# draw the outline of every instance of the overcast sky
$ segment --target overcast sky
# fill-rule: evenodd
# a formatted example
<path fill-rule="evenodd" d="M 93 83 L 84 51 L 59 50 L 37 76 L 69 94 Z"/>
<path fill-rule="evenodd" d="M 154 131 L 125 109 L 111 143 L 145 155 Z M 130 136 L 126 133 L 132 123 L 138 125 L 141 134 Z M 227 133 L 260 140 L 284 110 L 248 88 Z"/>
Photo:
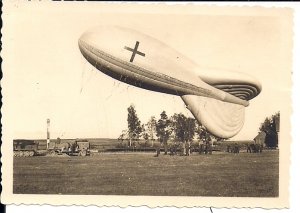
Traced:
<path fill-rule="evenodd" d="M 92 4 L 80 7 L 66 7 L 60 4 L 49 3 L 45 4 L 20 4 L 13 6 L 9 13 L 5 14 L 6 21 L 4 38 L 6 42 L 3 46 L 6 56 L 3 67 L 4 77 L 3 85 L 4 103 L 9 111 L 6 115 L 7 127 L 14 138 L 46 138 L 46 119 L 51 118 L 51 138 L 100 137 L 117 138 L 123 129 L 127 129 L 127 109 L 130 104 L 134 104 L 138 115 L 142 123 L 146 123 L 153 114 L 157 118 L 164 109 L 169 116 L 181 112 L 187 116 L 192 116 L 190 112 L 186 109 L 180 97 L 139 89 L 113 79 L 98 71 L 85 60 L 78 49 L 78 38 L 87 30 L 100 25 L 117 25 L 133 28 L 160 40 L 177 50 L 187 57 L 199 64 L 199 68 L 238 71 L 255 77 L 262 83 L 262 92 L 258 97 L 250 101 L 250 106 L 246 108 L 245 124 L 241 131 L 234 139 L 252 139 L 256 136 L 260 124 L 264 119 L 278 111 L 284 112 L 290 101 L 291 43 L 289 23 L 289 19 L 282 18 L 288 11 L 284 10 L 271 14 L 268 9 L 262 9 L 258 11 L 251 9 L 242 11 L 236 8 L 235 13 L 229 13 L 221 9 L 215 11 L 215 15 L 207 14 L 205 8 L 195 10 L 157 7 L 152 6 L 144 7 L 115 6 L 109 8 L 100 4 Z"/>

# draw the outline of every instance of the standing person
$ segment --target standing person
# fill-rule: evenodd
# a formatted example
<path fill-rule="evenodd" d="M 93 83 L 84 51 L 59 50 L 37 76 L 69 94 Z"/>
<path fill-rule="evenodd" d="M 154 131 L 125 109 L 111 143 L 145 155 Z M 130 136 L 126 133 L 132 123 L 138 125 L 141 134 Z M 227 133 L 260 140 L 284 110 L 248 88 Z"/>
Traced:
<path fill-rule="evenodd" d="M 204 145 L 202 140 L 200 140 L 199 143 L 199 151 L 198 149 L 200 155 L 201 154 L 203 153 L 203 147 Z"/>
<path fill-rule="evenodd" d="M 189 141 L 185 143 L 186 147 L 186 156 L 190 156 L 190 148 L 191 144 L 190 146 L 190 141 Z"/>
<path fill-rule="evenodd" d="M 165 140 L 163 141 L 164 147 L 164 155 L 167 155 L 168 149 L 168 145 L 167 140 Z"/>
<path fill-rule="evenodd" d="M 249 143 L 246 144 L 247 152 L 247 153 L 250 152 L 251 154 L 251 149 Z"/>
<path fill-rule="evenodd" d="M 212 154 L 212 144 L 211 140 L 207 140 L 205 146 L 205 154 Z"/>
<path fill-rule="evenodd" d="M 206 139 L 204 146 L 204 153 L 207 154 L 208 152 L 208 145 L 209 143 Z"/>
<path fill-rule="evenodd" d="M 185 149 L 185 153 L 184 153 L 187 157 L 188 155 L 188 143 L 186 142 L 184 143 Z"/>
<path fill-rule="evenodd" d="M 236 142 L 234 145 L 234 153 L 238 154 L 239 152 L 239 146 Z"/>
<path fill-rule="evenodd" d="M 209 154 L 212 154 L 213 141 L 211 140 L 209 140 L 208 143 L 208 150 Z"/>
<path fill-rule="evenodd" d="M 159 145 L 156 146 L 156 153 L 155 157 L 158 157 L 160 154 L 160 142 Z"/>
<path fill-rule="evenodd" d="M 183 142 L 180 142 L 179 147 L 180 145 L 180 156 L 186 155 L 185 154 L 185 146 Z"/>

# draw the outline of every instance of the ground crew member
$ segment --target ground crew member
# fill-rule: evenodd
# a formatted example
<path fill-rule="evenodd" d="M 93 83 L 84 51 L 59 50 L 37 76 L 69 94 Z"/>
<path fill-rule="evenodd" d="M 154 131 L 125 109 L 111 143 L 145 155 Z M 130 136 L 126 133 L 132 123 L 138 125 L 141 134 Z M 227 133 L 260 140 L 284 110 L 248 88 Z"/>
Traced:
<path fill-rule="evenodd" d="M 190 142 L 189 141 L 185 143 L 186 152 L 186 156 L 189 156 L 190 154 Z"/>
<path fill-rule="evenodd" d="M 155 157 L 158 157 L 160 154 L 160 144 L 156 146 L 156 153 Z"/>
<path fill-rule="evenodd" d="M 204 147 L 203 142 L 201 139 L 199 142 L 199 150 L 198 150 L 200 155 L 201 154 L 203 153 L 203 145 Z"/>

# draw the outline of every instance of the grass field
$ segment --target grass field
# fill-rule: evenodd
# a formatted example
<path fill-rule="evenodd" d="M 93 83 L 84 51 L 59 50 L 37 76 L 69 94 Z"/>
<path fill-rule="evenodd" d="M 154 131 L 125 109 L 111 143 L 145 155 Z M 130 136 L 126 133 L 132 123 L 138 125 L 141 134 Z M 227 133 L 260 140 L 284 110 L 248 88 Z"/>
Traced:
<path fill-rule="evenodd" d="M 161 155 L 155 158 L 153 153 L 149 154 L 141 153 L 125 153 L 103 154 L 87 157 L 49 157 L 44 156 L 24 158 L 14 158 L 13 192 L 17 194 L 87 194 L 110 195 L 148 195 L 173 196 L 177 195 L 186 196 L 226 196 L 259 197 L 278 197 L 279 164 L 279 154 L 277 149 L 272 151 L 266 151 L 260 154 L 252 153 L 231 154 L 222 152 L 209 155 L 202 155 L 194 154 L 190 156 L 177 156 Z"/>

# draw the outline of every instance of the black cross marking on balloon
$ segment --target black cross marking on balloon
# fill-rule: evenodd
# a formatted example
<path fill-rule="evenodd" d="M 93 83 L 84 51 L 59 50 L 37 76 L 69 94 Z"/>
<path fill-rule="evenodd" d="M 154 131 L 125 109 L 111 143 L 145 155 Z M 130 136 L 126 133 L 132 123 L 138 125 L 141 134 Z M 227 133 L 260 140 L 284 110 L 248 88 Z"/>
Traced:
<path fill-rule="evenodd" d="M 129 51 L 132 51 L 132 53 L 131 57 L 130 62 L 133 62 L 135 55 L 138 54 L 144 57 L 145 57 L 145 53 L 143 53 L 137 50 L 139 45 L 139 41 L 136 41 L 135 48 L 133 49 L 129 47 L 126 46 L 123 48 Z"/>

